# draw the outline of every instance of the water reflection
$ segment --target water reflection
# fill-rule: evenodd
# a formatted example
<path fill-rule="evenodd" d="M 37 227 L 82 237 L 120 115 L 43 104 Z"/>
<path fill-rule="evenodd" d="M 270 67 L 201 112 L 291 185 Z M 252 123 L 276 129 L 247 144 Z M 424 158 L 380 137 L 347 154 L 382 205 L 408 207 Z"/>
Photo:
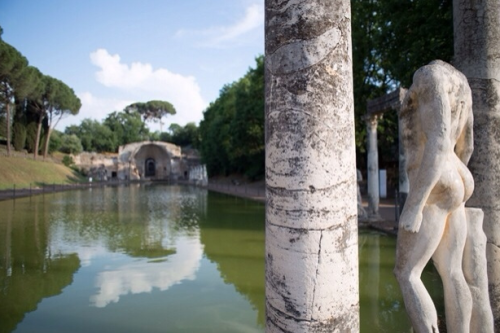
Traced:
<path fill-rule="evenodd" d="M 198 270 L 203 253 L 203 248 L 197 241 L 180 238 L 175 244 L 176 252 L 171 255 L 160 260 L 148 261 L 144 260 L 136 261 L 115 267 L 111 264 L 106 271 L 99 273 L 97 278 L 96 285 L 99 289 L 98 293 L 90 298 L 91 304 L 97 307 L 103 307 L 112 302 L 118 302 L 121 295 L 147 293 L 151 292 L 153 288 L 157 288 L 161 291 L 165 291 L 173 285 L 181 282 L 184 280 L 194 280 L 196 271 Z"/>
<path fill-rule="evenodd" d="M 393 274 L 393 270 L 395 262 L 395 250 L 396 238 L 373 231 L 361 230 L 358 239 L 359 245 L 360 285 L 360 300 L 361 332 L 412 332 L 411 325 L 405 310 L 403 301 L 399 286 Z M 422 279 L 434 300 L 441 318 L 444 311 L 442 288 L 441 281 L 437 272 L 430 263 L 423 272 Z"/>
<path fill-rule="evenodd" d="M 42 299 L 60 294 L 64 288 L 72 283 L 74 274 L 80 266 L 79 258 L 74 254 L 64 254 L 51 251 L 48 241 L 48 234 L 49 226 L 43 217 L 46 213 L 44 207 L 37 202 L 33 203 L 31 210 L 26 210 L 24 205 L 19 205 L 12 201 L 3 205 L 0 227 L 0 239 L 4 245 L 0 247 L 0 332 L 11 332 L 24 317 L 26 313 L 36 310 L 38 304 Z"/>
<path fill-rule="evenodd" d="M 257 312 L 256 322 L 263 328 L 265 324 L 265 296 L 264 285 L 265 271 L 264 254 L 265 249 L 264 242 L 264 229 L 265 213 L 263 205 L 255 202 L 215 194 L 209 197 L 207 215 L 200 223 L 200 239 L 205 247 L 205 255 L 216 264 L 221 275 L 225 282 L 234 285 L 237 291 L 249 301 Z M 245 209 L 237 208 L 243 204 Z M 230 205 L 231 201 L 235 203 Z"/>
<path fill-rule="evenodd" d="M 263 332 L 265 322 L 264 265 L 264 205 L 195 188 L 175 186 L 129 186 L 60 193 L 0 203 L 0 332 L 30 332 L 35 331 L 58 332 L 103 332 L 119 330 L 123 332 Z M 361 232 L 359 237 L 361 322 L 361 332 L 408 332 L 410 327 L 392 270 L 394 263 L 395 239 L 381 234 Z M 432 294 L 442 298 L 439 278 L 432 269 L 427 269 L 423 279 Z"/>

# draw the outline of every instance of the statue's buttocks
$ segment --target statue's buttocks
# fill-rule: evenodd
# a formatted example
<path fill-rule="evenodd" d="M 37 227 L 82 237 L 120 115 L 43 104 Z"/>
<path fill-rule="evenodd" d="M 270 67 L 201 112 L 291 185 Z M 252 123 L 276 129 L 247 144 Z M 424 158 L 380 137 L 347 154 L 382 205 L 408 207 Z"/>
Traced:
<path fill-rule="evenodd" d="M 451 211 L 456 209 L 467 200 L 472 194 L 474 187 L 474 182 L 471 173 L 453 152 L 446 157 L 447 161 L 443 162 L 441 173 L 436 183 L 430 193 L 428 201 L 437 205 L 442 209 L 450 210 Z"/>

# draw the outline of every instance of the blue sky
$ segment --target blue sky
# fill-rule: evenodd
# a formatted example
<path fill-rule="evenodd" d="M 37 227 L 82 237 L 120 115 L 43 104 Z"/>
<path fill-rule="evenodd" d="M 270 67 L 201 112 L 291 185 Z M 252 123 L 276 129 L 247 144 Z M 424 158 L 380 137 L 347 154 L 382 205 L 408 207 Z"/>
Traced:
<path fill-rule="evenodd" d="M 30 64 L 38 68 L 45 74 L 58 78 L 73 88 L 82 101 L 82 107 L 78 116 L 63 118 L 56 128 L 60 130 L 71 124 L 78 124 L 85 118 L 103 120 L 109 112 L 122 110 L 129 103 L 157 99 L 170 101 L 177 110 L 177 115 L 164 118 L 164 131 L 173 122 L 183 125 L 191 121 L 199 123 L 204 109 L 216 99 L 221 88 L 243 76 L 249 68 L 255 66 L 255 57 L 264 53 L 264 0 L 0 0 L 0 24 L 4 31 L 2 38 L 15 47 L 27 58 Z M 159 130 L 159 124 L 148 124 L 152 130 Z"/>

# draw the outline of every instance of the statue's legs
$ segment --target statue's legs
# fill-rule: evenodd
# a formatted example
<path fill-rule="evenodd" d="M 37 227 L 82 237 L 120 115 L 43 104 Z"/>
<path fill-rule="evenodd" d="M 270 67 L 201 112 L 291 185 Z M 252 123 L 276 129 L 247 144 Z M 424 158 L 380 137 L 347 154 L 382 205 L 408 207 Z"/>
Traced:
<path fill-rule="evenodd" d="M 406 310 L 411 320 L 414 329 L 416 333 L 438 332 L 437 319 L 437 313 L 433 302 L 429 294 L 421 280 L 421 275 L 426 265 L 431 258 L 438 247 L 445 229 L 448 211 L 439 208 L 435 205 L 426 205 L 423 211 L 423 220 L 419 232 L 413 233 L 400 228 L 398 232 L 396 259 L 396 264 L 394 272 L 401 288 L 405 304 Z"/>
<path fill-rule="evenodd" d="M 472 307 L 472 299 L 469 287 L 465 279 L 462 268 L 462 262 L 464 249 L 467 236 L 467 224 L 464 206 L 463 204 L 449 215 L 447 225 L 441 241 L 433 257 L 434 263 L 442 279 L 444 290 L 447 331 L 451 332 L 469 332 Z"/>

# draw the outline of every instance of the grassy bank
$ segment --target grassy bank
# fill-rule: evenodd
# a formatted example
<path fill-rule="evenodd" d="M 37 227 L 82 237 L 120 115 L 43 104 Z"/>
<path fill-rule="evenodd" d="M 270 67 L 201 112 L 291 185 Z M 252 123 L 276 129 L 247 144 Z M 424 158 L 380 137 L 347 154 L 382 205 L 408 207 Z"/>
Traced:
<path fill-rule="evenodd" d="M 31 183 L 33 187 L 45 184 L 67 184 L 85 180 L 71 169 L 61 164 L 50 161 L 45 162 L 40 160 L 36 161 L 30 158 L 12 156 L 8 157 L 2 154 L 0 157 L 0 189 L 8 189 L 13 188 L 14 184 L 18 188 L 29 188 Z"/>

